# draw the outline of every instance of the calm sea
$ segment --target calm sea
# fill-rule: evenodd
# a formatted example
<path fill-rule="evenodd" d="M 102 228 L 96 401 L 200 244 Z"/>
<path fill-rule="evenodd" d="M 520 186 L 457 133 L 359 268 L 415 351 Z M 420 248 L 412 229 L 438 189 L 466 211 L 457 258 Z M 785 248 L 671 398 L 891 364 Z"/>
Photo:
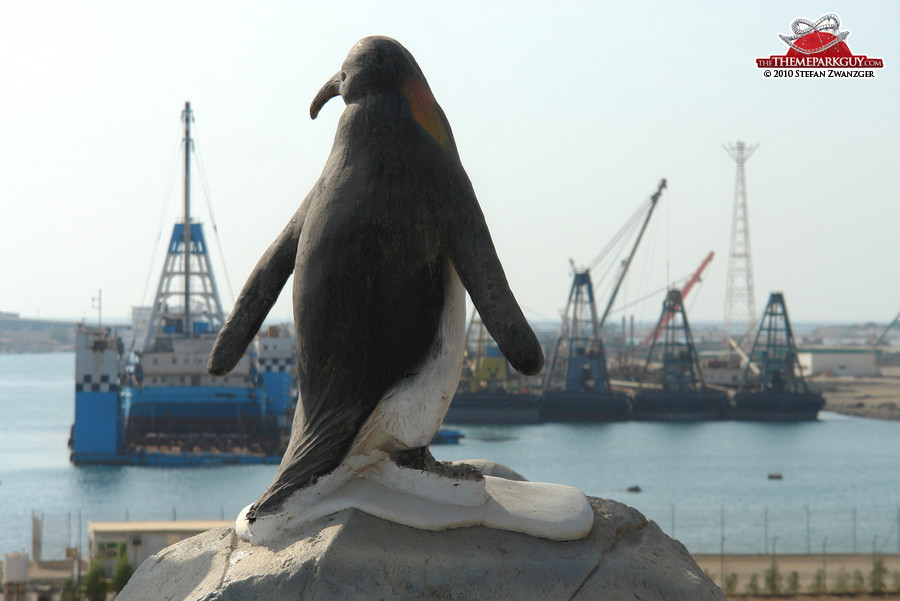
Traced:
<path fill-rule="evenodd" d="M 465 437 L 459 445 L 435 446 L 432 452 L 441 460 L 485 458 L 505 463 L 532 480 L 572 484 L 590 495 L 615 499 L 639 509 L 695 552 L 761 553 L 772 552 L 896 552 L 900 551 L 900 423 L 844 417 L 825 413 L 819 422 L 784 424 L 721 422 L 686 424 L 624 423 L 608 424 L 552 424 L 528 426 L 461 427 Z M 85 540 L 88 520 L 231 519 L 270 483 L 275 466 L 192 468 L 78 467 L 69 464 L 67 442 L 74 412 L 73 353 L 0 356 L 0 521 L 0 553 L 32 550 L 32 516 L 43 518 L 43 557 L 62 557 L 65 547 Z M 782 480 L 769 480 L 769 473 L 781 473 Z M 640 486 L 641 493 L 626 492 L 631 486 Z"/>

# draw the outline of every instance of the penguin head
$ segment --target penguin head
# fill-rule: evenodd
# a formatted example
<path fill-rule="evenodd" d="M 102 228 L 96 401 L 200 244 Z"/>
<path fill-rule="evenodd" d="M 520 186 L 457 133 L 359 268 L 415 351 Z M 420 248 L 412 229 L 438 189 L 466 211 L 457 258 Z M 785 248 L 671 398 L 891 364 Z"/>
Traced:
<path fill-rule="evenodd" d="M 455 147 L 449 125 L 442 111 L 437 103 L 421 70 L 411 53 L 396 40 L 382 36 L 372 36 L 361 39 L 351 50 L 339 71 L 317 93 L 310 107 L 310 115 L 314 120 L 326 102 L 339 94 L 347 105 L 361 101 L 367 97 L 388 94 L 397 94 L 405 99 L 410 116 L 433 142 L 446 149 Z"/>
<path fill-rule="evenodd" d="M 411 53 L 397 41 L 385 36 L 370 36 L 362 39 L 351 49 L 340 70 L 317 93 L 310 107 L 310 115 L 314 120 L 321 109 L 328 100 L 339 94 L 347 105 L 366 96 L 392 90 L 400 90 L 412 78 L 424 83 L 426 79 Z"/>

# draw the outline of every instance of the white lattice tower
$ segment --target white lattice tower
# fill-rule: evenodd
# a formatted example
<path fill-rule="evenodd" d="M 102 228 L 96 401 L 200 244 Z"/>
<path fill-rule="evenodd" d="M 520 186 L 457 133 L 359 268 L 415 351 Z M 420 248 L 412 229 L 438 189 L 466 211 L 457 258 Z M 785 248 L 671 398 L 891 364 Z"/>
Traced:
<path fill-rule="evenodd" d="M 200 223 L 190 223 L 189 252 L 184 251 L 185 223 L 176 223 L 171 237 L 150 316 L 144 347 L 149 348 L 155 337 L 166 332 L 190 336 L 202 332 L 216 333 L 224 324 L 224 313 L 209 257 L 208 246 Z M 207 326 L 198 331 L 194 326 L 199 321 Z M 184 299 L 187 298 L 189 311 L 185 309 Z"/>
<path fill-rule="evenodd" d="M 754 327 L 756 319 L 752 265 L 744 165 L 759 145 L 748 146 L 741 140 L 734 145 L 722 146 L 736 162 L 736 177 L 727 284 L 725 310 L 725 329 L 727 335 L 735 335 L 741 344 L 749 344 L 751 331 Z"/>

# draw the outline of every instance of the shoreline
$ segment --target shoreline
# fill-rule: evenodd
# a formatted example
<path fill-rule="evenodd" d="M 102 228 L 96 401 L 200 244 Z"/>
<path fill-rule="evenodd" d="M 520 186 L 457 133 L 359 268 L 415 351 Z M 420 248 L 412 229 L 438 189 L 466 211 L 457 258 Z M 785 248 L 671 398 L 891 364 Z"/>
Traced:
<path fill-rule="evenodd" d="M 882 366 L 880 376 L 850 377 L 851 376 L 831 377 L 820 376 L 807 379 L 811 388 L 823 394 L 826 401 L 824 410 L 849 416 L 896 421 L 900 421 L 900 366 Z"/>

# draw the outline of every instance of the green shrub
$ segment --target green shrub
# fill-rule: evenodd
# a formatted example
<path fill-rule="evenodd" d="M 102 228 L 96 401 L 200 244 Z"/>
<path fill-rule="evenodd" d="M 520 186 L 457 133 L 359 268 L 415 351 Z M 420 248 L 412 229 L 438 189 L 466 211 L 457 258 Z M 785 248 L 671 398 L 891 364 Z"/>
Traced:
<path fill-rule="evenodd" d="M 72 579 L 68 579 L 63 585 L 60 597 L 60 601 L 78 601 L 79 597 L 76 583 Z"/>
<path fill-rule="evenodd" d="M 100 565 L 96 564 L 92 564 L 84 582 L 84 591 L 88 601 L 105 601 L 106 596 L 109 588 L 109 584 L 106 578 L 106 573 L 104 568 Z"/>
<path fill-rule="evenodd" d="M 726 575 L 723 590 L 726 595 L 733 595 L 737 592 L 738 580 L 738 575 L 735 573 L 731 573 Z"/>
<path fill-rule="evenodd" d="M 887 574 L 887 570 L 885 566 L 883 557 L 879 553 L 873 560 L 873 566 L 868 579 L 870 593 L 878 595 L 883 594 L 887 589 L 885 581 Z"/>
<path fill-rule="evenodd" d="M 796 570 L 792 571 L 788 577 L 785 592 L 790 595 L 796 595 L 800 590 L 800 581 L 799 574 Z"/>
<path fill-rule="evenodd" d="M 120 592 L 125 586 L 135 570 L 134 565 L 129 562 L 126 554 L 119 555 L 119 557 L 115 566 L 113 578 L 111 584 L 111 591 Z"/>
<path fill-rule="evenodd" d="M 809 592 L 816 594 L 823 594 L 827 592 L 827 584 L 825 581 L 825 574 L 823 570 L 819 568 L 815 573 L 812 581 L 808 589 Z"/>
<path fill-rule="evenodd" d="M 780 594 L 782 589 L 783 581 L 783 577 L 779 572 L 777 564 L 773 558 L 769 570 L 768 568 L 764 574 L 765 590 L 768 594 Z"/>
<path fill-rule="evenodd" d="M 753 574 L 750 579 L 746 587 L 746 593 L 752 595 L 759 595 L 760 591 L 760 588 L 757 574 Z"/>

